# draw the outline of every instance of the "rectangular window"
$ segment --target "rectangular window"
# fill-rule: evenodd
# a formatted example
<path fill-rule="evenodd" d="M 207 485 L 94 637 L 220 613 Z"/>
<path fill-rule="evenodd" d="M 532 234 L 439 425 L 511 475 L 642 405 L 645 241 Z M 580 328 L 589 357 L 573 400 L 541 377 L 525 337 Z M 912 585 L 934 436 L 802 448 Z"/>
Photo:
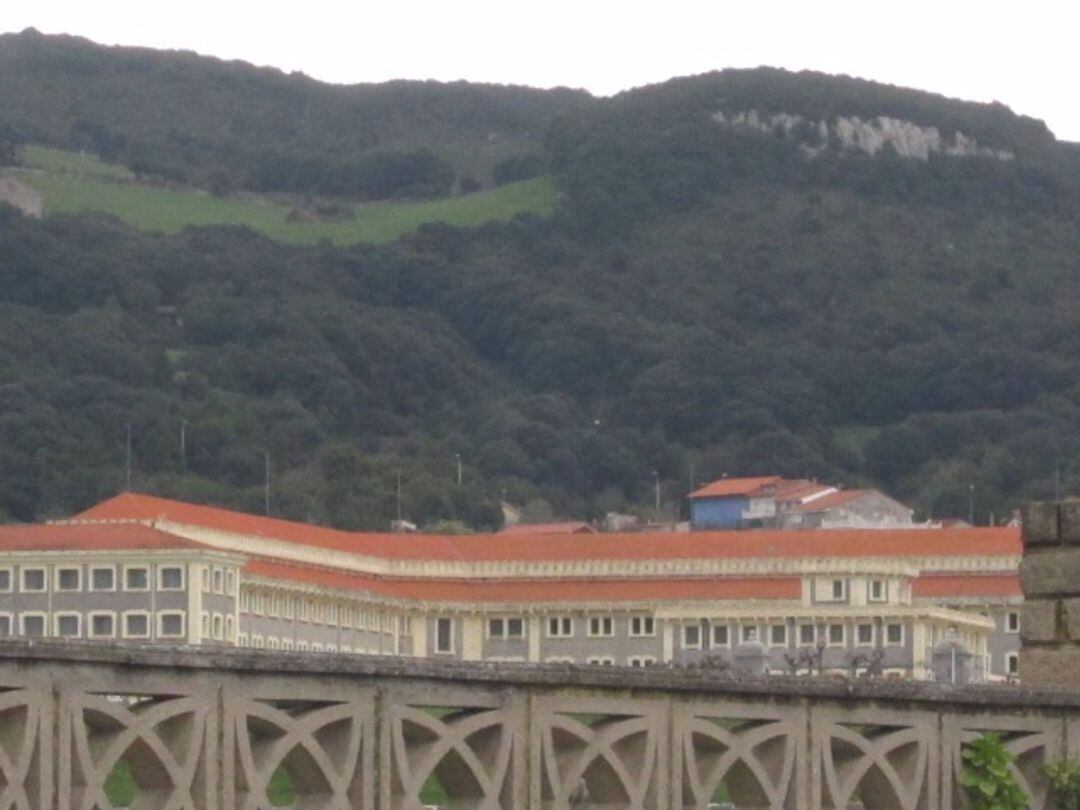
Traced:
<path fill-rule="evenodd" d="M 163 566 L 158 569 L 159 577 L 159 590 L 182 590 L 184 586 L 183 568 L 179 566 Z"/>
<path fill-rule="evenodd" d="M 214 640 L 223 640 L 224 636 L 224 627 L 222 614 L 213 614 L 213 636 Z"/>
<path fill-rule="evenodd" d="M 845 626 L 842 624 L 830 624 L 828 627 L 828 642 L 830 646 L 843 645 L 845 642 Z"/>
<path fill-rule="evenodd" d="M 787 642 L 787 626 L 782 624 L 779 624 L 770 626 L 770 646 L 786 646 Z"/>
<path fill-rule="evenodd" d="M 654 656 L 636 656 L 628 658 L 628 662 L 631 667 L 639 668 L 648 667 L 654 665 L 656 660 Z"/>
<path fill-rule="evenodd" d="M 602 656 L 595 656 L 587 659 L 588 664 L 596 666 L 614 666 L 614 660 L 612 657 Z"/>
<path fill-rule="evenodd" d="M 74 613 L 59 613 L 54 616 L 54 634 L 59 637 L 78 638 L 81 634 L 81 615 Z"/>
<path fill-rule="evenodd" d="M 124 614 L 124 638 L 149 638 L 149 618 L 147 613 L 143 612 L 129 612 Z"/>
<path fill-rule="evenodd" d="M 1007 675 L 1014 676 L 1019 674 L 1018 654 L 1014 652 L 1005 654 L 1005 670 Z"/>
<path fill-rule="evenodd" d="M 0 614 L 0 637 L 7 637 L 12 635 L 12 619 L 11 614 L 5 613 Z"/>
<path fill-rule="evenodd" d="M 683 626 L 683 647 L 689 649 L 699 649 L 701 646 L 701 630 L 700 625 L 694 624 Z"/>
<path fill-rule="evenodd" d="M 81 590 L 81 568 L 58 568 L 56 571 L 56 591 L 77 591 Z"/>
<path fill-rule="evenodd" d="M 178 638 L 184 636 L 184 614 L 181 612 L 163 612 L 158 614 L 158 635 L 164 638 Z"/>
<path fill-rule="evenodd" d="M 489 637 L 500 639 L 505 637 L 505 623 L 503 619 L 499 618 L 491 618 L 488 624 Z"/>
<path fill-rule="evenodd" d="M 0 592 L 11 592 L 12 588 L 12 570 L 9 568 L 0 568 Z"/>
<path fill-rule="evenodd" d="M 236 633 L 235 628 L 235 618 L 231 615 L 226 615 L 225 620 L 225 641 L 234 641 Z"/>
<path fill-rule="evenodd" d="M 202 589 L 205 593 L 210 591 L 211 576 L 210 568 L 207 566 L 201 568 L 201 581 Z"/>
<path fill-rule="evenodd" d="M 891 623 L 886 625 L 886 642 L 890 645 L 899 645 L 903 644 L 904 632 L 902 623 Z"/>
<path fill-rule="evenodd" d="M 548 637 L 569 637 L 573 635 L 573 622 L 571 617 L 567 616 L 548 617 Z"/>
<path fill-rule="evenodd" d="M 857 625 L 857 643 L 861 646 L 872 646 L 874 642 L 874 627 L 872 623 L 861 623 Z"/>
<path fill-rule="evenodd" d="M 46 588 L 45 568 L 22 568 L 22 592 L 44 592 Z"/>
<path fill-rule="evenodd" d="M 225 594 L 231 595 L 235 593 L 235 585 L 236 579 L 234 571 L 230 570 L 226 572 Z"/>
<path fill-rule="evenodd" d="M 841 601 L 845 599 L 846 593 L 846 581 L 842 579 L 834 579 L 832 582 L 832 599 L 835 601 Z"/>
<path fill-rule="evenodd" d="M 715 647 L 727 647 L 730 643 L 729 627 L 726 625 L 714 624 L 712 627 L 712 645 Z"/>
<path fill-rule="evenodd" d="M 613 617 L 609 616 L 594 616 L 589 618 L 589 630 L 588 635 L 591 637 L 610 637 L 614 635 Z"/>
<path fill-rule="evenodd" d="M 875 579 L 870 582 L 870 587 L 869 600 L 876 602 L 887 601 L 887 589 L 885 580 Z"/>
<path fill-rule="evenodd" d="M 91 569 L 91 591 L 115 591 L 115 568 L 111 567 L 95 567 Z"/>
<path fill-rule="evenodd" d="M 44 613 L 24 613 L 20 615 L 21 635 L 28 637 L 45 637 L 45 624 L 46 618 Z"/>
<path fill-rule="evenodd" d="M 654 617 L 650 616 L 635 616 L 631 618 L 631 636 L 636 637 L 651 637 L 655 635 L 655 624 Z"/>
<path fill-rule="evenodd" d="M 1006 632 L 1013 634 L 1019 633 L 1020 627 L 1020 614 L 1016 611 L 1009 611 L 1006 615 Z"/>
<path fill-rule="evenodd" d="M 111 638 L 115 636 L 115 621 L 114 614 L 110 613 L 91 613 L 89 620 L 89 634 L 91 638 Z"/>
<path fill-rule="evenodd" d="M 150 589 L 149 569 L 147 567 L 139 566 L 125 566 L 124 571 L 124 591 L 145 591 Z"/>
<path fill-rule="evenodd" d="M 453 639 L 453 623 L 451 618 L 438 618 L 436 622 L 436 642 L 435 651 L 438 653 L 452 653 L 454 648 Z"/>
<path fill-rule="evenodd" d="M 799 626 L 799 641 L 801 645 L 815 645 L 815 626 L 812 624 L 803 624 Z"/>
<path fill-rule="evenodd" d="M 216 593 L 223 593 L 224 587 L 224 573 L 223 569 L 219 567 L 215 567 L 213 570 L 213 591 Z"/>
<path fill-rule="evenodd" d="M 519 639 L 524 637 L 524 622 L 522 618 L 508 618 L 506 624 L 507 638 L 515 638 Z M 409 631 L 407 625 L 404 625 L 402 632 L 408 634 Z"/>

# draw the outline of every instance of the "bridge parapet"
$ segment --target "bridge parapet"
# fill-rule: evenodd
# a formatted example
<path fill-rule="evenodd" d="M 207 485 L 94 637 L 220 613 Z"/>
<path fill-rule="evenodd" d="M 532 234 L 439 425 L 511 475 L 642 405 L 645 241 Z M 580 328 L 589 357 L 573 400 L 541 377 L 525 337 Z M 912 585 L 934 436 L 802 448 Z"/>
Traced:
<path fill-rule="evenodd" d="M 774 678 L 741 680 L 701 670 L 588 668 L 554 665 L 452 664 L 406 659 L 8 642 L 0 645 L 0 808 L 109 809 L 105 780 L 122 759 L 139 785 L 135 808 L 263 808 L 272 776 L 283 765 L 291 775 L 298 808 L 410 810 L 421 807 L 421 792 L 434 776 L 456 809 L 557 810 L 586 807 L 626 810 L 705 808 L 720 794 L 742 808 L 843 808 L 858 800 L 867 808 L 930 810 L 965 807 L 957 782 L 962 745 L 985 731 L 999 731 L 1017 756 L 1016 771 L 1037 809 L 1049 807 L 1039 765 L 1080 753 L 1080 695 L 1009 687 L 951 687 L 921 683 Z"/>

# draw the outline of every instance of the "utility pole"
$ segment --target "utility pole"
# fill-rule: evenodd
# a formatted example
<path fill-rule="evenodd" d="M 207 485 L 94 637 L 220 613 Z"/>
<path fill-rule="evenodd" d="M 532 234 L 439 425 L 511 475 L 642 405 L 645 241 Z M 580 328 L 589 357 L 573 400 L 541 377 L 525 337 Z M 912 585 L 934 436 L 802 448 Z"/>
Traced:
<path fill-rule="evenodd" d="M 182 419 L 180 431 L 180 451 L 182 471 L 186 474 L 187 470 L 186 451 L 186 429 L 187 421 Z"/>
<path fill-rule="evenodd" d="M 969 483 L 969 524 L 974 525 L 974 495 L 975 487 L 974 483 Z"/>
<path fill-rule="evenodd" d="M 458 487 L 460 488 L 462 484 L 462 462 L 460 454 L 455 453 L 456 467 L 456 482 Z"/>
<path fill-rule="evenodd" d="M 398 530 L 401 531 L 401 521 L 403 520 L 402 505 L 402 475 L 400 469 L 397 473 L 396 482 L 396 513 L 398 524 Z"/>
<path fill-rule="evenodd" d="M 1054 497 L 1055 501 L 1061 501 L 1061 474 L 1060 455 L 1055 460 L 1055 478 Z"/>
<path fill-rule="evenodd" d="M 132 427 L 130 422 L 126 422 L 126 441 L 125 464 L 125 491 L 130 492 L 132 487 Z"/>
<path fill-rule="evenodd" d="M 270 455 L 268 451 L 264 451 L 265 469 L 264 504 L 266 517 L 270 517 L 271 495 L 271 474 Z"/>
<path fill-rule="evenodd" d="M 655 513 L 657 521 L 659 521 L 660 515 L 660 480 L 658 471 L 654 469 L 653 473 L 655 484 Z"/>

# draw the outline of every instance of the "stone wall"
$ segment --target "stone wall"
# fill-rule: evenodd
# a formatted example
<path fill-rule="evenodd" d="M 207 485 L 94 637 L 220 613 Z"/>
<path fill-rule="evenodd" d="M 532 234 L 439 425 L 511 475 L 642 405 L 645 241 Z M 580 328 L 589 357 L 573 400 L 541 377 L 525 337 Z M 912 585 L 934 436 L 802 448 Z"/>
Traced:
<path fill-rule="evenodd" d="M 1020 676 L 1025 685 L 1080 690 L 1080 501 L 1032 503 L 1023 510 L 1023 532 L 1024 554 L 1020 569 L 1021 583 L 1025 600 L 1021 616 Z"/>
<path fill-rule="evenodd" d="M 267 785 L 280 767 L 291 773 L 297 807 L 306 810 L 420 810 L 424 785 L 436 777 L 454 810 L 667 810 L 710 807 L 721 785 L 736 807 L 787 810 L 842 808 L 857 802 L 867 810 L 949 810 L 968 806 L 957 780 L 963 746 L 987 731 L 1000 732 L 1016 758 L 1014 772 L 1037 810 L 1051 808 L 1041 764 L 1080 755 L 1080 694 L 1001 686 L 958 688 L 923 683 L 782 678 L 737 679 L 703 671 L 435 662 L 399 658 L 224 652 L 205 649 L 0 642 L 0 807 L 24 810 L 108 810 L 106 776 L 123 759 L 139 787 L 134 810 L 258 810 L 267 806 Z"/>

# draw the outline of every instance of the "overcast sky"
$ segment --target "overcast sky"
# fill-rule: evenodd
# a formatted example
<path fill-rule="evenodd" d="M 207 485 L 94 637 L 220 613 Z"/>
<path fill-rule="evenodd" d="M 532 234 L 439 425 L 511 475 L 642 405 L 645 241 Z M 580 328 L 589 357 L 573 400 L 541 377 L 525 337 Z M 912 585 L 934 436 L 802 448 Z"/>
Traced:
<path fill-rule="evenodd" d="M 744 0 L 636 2 L 632 0 L 547 0 L 527 4 L 510 0 L 299 0 L 295 2 L 232 0 L 189 0 L 177 3 L 119 0 L 0 0 L 0 31 L 18 31 L 32 26 L 46 33 L 73 33 L 104 43 L 181 49 L 303 72 L 318 79 L 344 83 L 402 78 L 476 81 L 584 88 L 601 95 L 678 76 L 722 68 L 767 65 L 848 74 L 980 101 L 999 100 L 1018 112 L 1045 120 L 1059 138 L 1080 142 L 1080 110 L 1076 87 L 1080 72 L 1080 5 L 1073 0 L 1012 2 L 951 0 L 893 2 Z"/>

